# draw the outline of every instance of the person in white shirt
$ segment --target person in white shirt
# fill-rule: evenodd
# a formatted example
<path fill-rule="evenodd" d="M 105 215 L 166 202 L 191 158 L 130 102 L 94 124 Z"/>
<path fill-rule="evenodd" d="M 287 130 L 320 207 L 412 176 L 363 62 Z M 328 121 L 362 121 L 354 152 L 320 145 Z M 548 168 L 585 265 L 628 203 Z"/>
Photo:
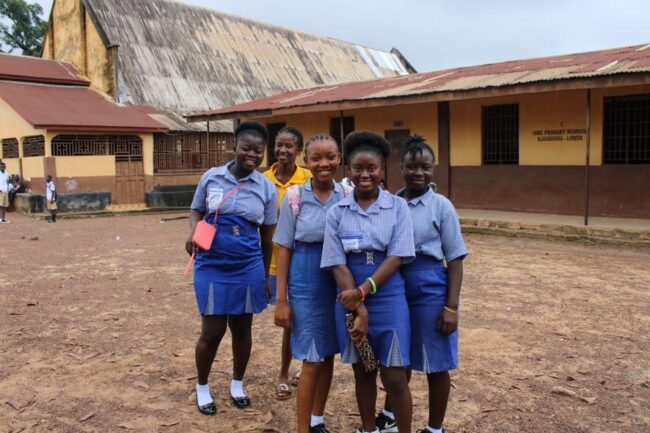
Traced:
<path fill-rule="evenodd" d="M 46 186 L 46 194 L 47 208 L 50 212 L 51 216 L 48 220 L 48 223 L 56 223 L 57 205 L 57 196 L 55 184 L 54 184 L 50 175 L 47 175 L 46 180 L 47 181 Z"/>
<path fill-rule="evenodd" d="M 6 172 L 6 165 L 0 161 L 0 223 L 7 223 L 6 216 L 6 210 L 9 205 L 8 195 L 9 189 L 9 176 Z"/>

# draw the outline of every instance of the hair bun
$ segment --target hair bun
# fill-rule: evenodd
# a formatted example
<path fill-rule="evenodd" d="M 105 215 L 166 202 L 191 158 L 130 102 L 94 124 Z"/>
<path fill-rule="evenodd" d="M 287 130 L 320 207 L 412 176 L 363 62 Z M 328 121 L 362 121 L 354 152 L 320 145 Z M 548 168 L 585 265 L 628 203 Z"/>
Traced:
<path fill-rule="evenodd" d="M 343 145 L 344 155 L 346 159 L 352 158 L 352 155 L 363 149 L 374 151 L 380 156 L 387 159 L 391 152 L 391 145 L 385 138 L 375 133 L 367 131 L 356 131 L 349 134 L 344 141 Z"/>

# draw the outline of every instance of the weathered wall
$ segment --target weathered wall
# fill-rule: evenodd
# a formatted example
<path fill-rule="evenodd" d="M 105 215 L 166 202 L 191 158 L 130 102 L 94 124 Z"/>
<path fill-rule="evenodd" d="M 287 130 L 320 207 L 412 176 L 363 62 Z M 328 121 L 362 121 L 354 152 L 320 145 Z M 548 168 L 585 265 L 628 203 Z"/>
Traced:
<path fill-rule="evenodd" d="M 105 156 L 69 156 L 65 157 L 59 156 L 55 158 L 56 162 L 56 171 L 57 177 L 90 177 L 115 176 L 115 157 L 110 155 Z"/>

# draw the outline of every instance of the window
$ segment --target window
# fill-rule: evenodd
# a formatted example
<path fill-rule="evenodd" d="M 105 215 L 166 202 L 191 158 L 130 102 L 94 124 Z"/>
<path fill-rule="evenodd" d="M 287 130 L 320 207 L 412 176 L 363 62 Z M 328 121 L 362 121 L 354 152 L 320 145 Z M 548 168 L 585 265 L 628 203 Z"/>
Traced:
<path fill-rule="evenodd" d="M 3 158 L 19 158 L 19 144 L 17 139 L 13 138 L 2 139 L 2 154 Z"/>
<path fill-rule="evenodd" d="M 43 135 L 39 135 L 37 136 L 27 136 L 22 139 L 23 149 L 23 156 L 26 157 L 45 156 L 45 140 Z"/>
<path fill-rule="evenodd" d="M 267 147 L 267 165 L 270 166 L 277 161 L 274 151 L 275 141 L 279 130 L 285 127 L 287 123 L 281 122 L 279 123 L 275 123 L 267 124 L 266 126 L 269 133 L 269 139 Z"/>
<path fill-rule="evenodd" d="M 330 135 L 335 139 L 341 148 L 341 122 L 343 127 L 343 139 L 352 132 L 354 131 L 354 117 L 353 116 L 330 118 Z"/>
<path fill-rule="evenodd" d="M 210 133 L 210 141 L 206 146 L 207 133 L 193 132 L 191 133 L 168 134 L 158 133 L 154 134 L 154 173 L 202 173 L 208 169 L 222 164 L 227 158 L 229 152 L 233 147 L 233 135 L 226 133 Z"/>
<path fill-rule="evenodd" d="M 484 106 L 482 113 L 483 164 L 490 165 L 519 164 L 519 115 L 518 104 L 506 104 L 502 105 Z"/>
<path fill-rule="evenodd" d="M 650 94 L 618 97 L 608 97 L 604 99 L 603 146 L 603 163 L 608 164 L 650 164 Z"/>
<path fill-rule="evenodd" d="M 60 135 L 52 138 L 52 156 L 91 156 L 102 155 L 131 156 L 131 160 L 142 159 L 142 140 L 137 136 L 114 136 L 92 135 Z"/>

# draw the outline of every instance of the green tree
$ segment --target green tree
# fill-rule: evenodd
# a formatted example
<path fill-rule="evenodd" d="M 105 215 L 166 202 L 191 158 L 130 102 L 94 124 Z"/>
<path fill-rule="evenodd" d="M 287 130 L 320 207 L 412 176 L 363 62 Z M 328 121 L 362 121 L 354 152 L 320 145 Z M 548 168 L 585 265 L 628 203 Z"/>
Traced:
<path fill-rule="evenodd" d="M 47 23 L 39 17 L 43 12 L 42 7 L 38 4 L 29 4 L 24 0 L 0 0 L 0 43 L 3 49 L 12 52 L 16 49 L 20 49 L 23 55 L 36 56 L 40 56 L 41 48 L 47 26 Z"/>

